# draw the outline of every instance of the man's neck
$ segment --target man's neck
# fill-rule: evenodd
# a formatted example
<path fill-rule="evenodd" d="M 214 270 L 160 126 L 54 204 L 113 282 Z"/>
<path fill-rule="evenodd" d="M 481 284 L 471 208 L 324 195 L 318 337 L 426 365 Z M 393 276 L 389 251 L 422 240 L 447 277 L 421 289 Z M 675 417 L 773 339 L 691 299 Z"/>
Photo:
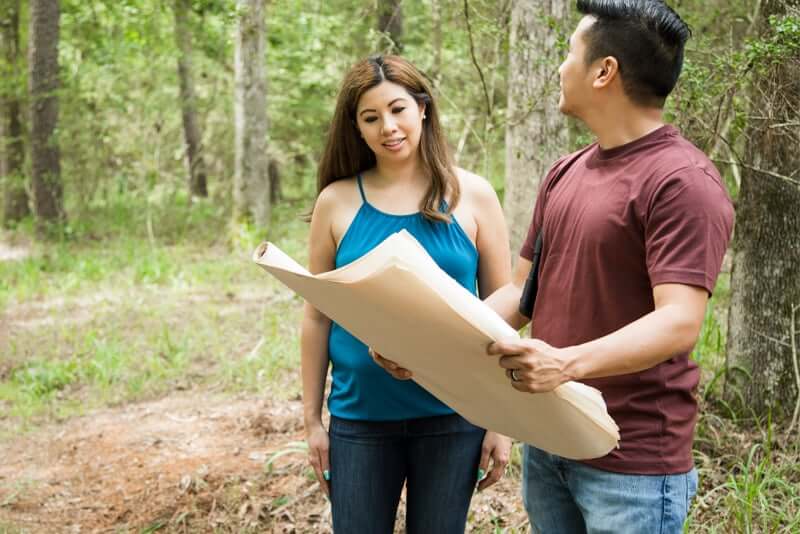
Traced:
<path fill-rule="evenodd" d="M 601 148 L 606 150 L 621 146 L 643 137 L 664 125 L 662 114 L 663 110 L 659 108 L 647 108 L 626 105 L 604 110 L 602 114 L 590 118 L 585 122 L 596 136 Z"/>

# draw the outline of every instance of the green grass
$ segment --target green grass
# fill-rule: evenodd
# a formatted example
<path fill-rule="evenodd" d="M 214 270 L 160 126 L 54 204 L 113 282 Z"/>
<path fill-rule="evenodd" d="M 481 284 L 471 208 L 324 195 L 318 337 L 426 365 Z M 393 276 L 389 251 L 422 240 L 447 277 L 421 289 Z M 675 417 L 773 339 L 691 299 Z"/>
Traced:
<path fill-rule="evenodd" d="M 299 260 L 305 263 L 307 224 L 300 219 L 305 203 L 283 205 L 275 210 L 274 224 L 265 231 L 246 225 L 232 226 L 228 213 L 205 202 L 189 207 L 181 201 L 155 206 L 130 199 L 91 209 L 57 239 L 33 246 L 30 256 L 20 261 L 0 262 L 0 312 L 14 319 L 0 362 L 0 413 L 16 423 L 6 433 L 28 428 L 43 417 L 66 417 L 95 407 L 121 403 L 206 384 L 221 384 L 228 390 L 267 391 L 284 375 L 299 367 L 298 332 L 302 302 L 250 262 L 251 251 L 266 237 Z M 298 387 L 290 379 L 279 389 L 285 396 L 297 395 Z M 150 210 L 152 234 L 147 230 L 146 211 Z M 33 231 L 23 225 L 17 234 Z"/>

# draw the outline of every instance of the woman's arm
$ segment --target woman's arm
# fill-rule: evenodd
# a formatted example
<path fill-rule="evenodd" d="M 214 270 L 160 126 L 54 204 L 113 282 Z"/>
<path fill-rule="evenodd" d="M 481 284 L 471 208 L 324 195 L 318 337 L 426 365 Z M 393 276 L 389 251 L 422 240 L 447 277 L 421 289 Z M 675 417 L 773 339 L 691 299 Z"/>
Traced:
<path fill-rule="evenodd" d="M 509 283 L 511 279 L 511 261 L 508 232 L 501 206 L 496 193 L 492 187 L 484 178 L 473 176 L 468 187 L 471 191 L 474 218 L 477 226 L 476 239 L 476 247 L 479 253 L 478 277 L 479 295 L 481 299 L 485 299 L 501 287 Z"/>
<path fill-rule="evenodd" d="M 495 191 L 485 179 L 473 175 L 469 177 L 471 182 L 468 186 L 471 193 L 474 218 L 477 224 L 476 247 L 479 253 L 478 277 L 479 295 L 483 300 L 511 281 L 511 265 L 508 232 L 501 206 Z M 511 439 L 495 432 L 487 431 L 483 441 L 478 476 L 478 490 L 482 491 L 502 478 L 510 457 Z"/>
<path fill-rule="evenodd" d="M 301 367 L 305 432 L 309 448 L 309 460 L 324 491 L 329 494 L 329 440 L 327 432 L 322 424 L 322 407 L 325 385 L 329 362 L 328 351 L 328 338 L 331 322 L 327 317 L 306 302 L 304 310 L 301 335 Z M 312 216 L 309 240 L 309 272 L 314 273 L 325 272 L 333 269 L 335 262 L 336 245 L 331 232 L 332 215 L 335 204 L 331 187 L 321 193 L 317 200 Z"/>

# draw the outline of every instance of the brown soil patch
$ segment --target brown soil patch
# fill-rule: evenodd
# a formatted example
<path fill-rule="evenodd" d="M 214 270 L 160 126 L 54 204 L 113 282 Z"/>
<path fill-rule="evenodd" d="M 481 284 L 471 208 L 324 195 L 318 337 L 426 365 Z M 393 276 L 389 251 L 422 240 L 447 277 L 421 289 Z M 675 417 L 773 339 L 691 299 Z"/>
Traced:
<path fill-rule="evenodd" d="M 296 530 L 321 531 L 310 525 L 324 517 L 325 499 L 314 491 L 315 483 L 302 475 L 302 469 L 285 469 L 305 458 L 300 454 L 283 456 L 269 475 L 264 469 L 265 461 L 292 440 L 300 440 L 301 404 L 297 401 L 270 405 L 251 399 L 232 399 L 216 396 L 192 394 L 103 411 L 66 422 L 2 446 L 0 473 L 0 521 L 36 532 L 105 532 L 164 528 L 178 532 L 259 530 L 285 533 Z M 294 496 L 306 493 L 302 515 L 295 516 L 279 508 Z"/>
<path fill-rule="evenodd" d="M 277 404 L 246 397 L 232 398 L 200 392 L 189 392 L 156 401 L 103 410 L 46 428 L 12 442 L 0 445 L 0 530 L 11 525 L 25 532 L 322 532 L 330 532 L 330 509 L 306 465 L 305 453 L 295 445 L 302 440 L 302 406 L 298 400 Z M 488 532 L 499 526 L 527 530 L 516 477 L 510 476 L 473 499 L 469 531 Z M 267 461 L 279 452 L 284 453 L 267 468 Z"/>

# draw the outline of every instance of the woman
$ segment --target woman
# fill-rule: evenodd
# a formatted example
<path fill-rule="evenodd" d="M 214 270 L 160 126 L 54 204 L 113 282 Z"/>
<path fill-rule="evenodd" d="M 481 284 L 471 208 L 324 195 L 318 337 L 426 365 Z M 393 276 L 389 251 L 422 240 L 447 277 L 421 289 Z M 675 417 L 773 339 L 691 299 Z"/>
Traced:
<path fill-rule="evenodd" d="M 444 270 L 470 290 L 485 297 L 510 279 L 510 255 L 502 211 L 493 188 L 483 179 L 453 166 L 439 123 L 438 110 L 428 82 L 412 64 L 394 55 L 361 60 L 345 75 L 318 174 L 318 195 L 311 219 L 309 269 L 314 273 L 332 270 L 361 257 L 393 233 L 406 228 Z M 305 428 L 311 462 L 319 482 L 331 499 L 334 532 L 342 533 L 392 533 L 402 486 L 407 484 L 407 532 L 463 533 L 470 500 L 477 480 L 479 490 L 499 479 L 509 458 L 510 439 L 473 426 L 412 381 L 395 380 L 372 360 L 366 346 L 309 305 L 305 308 L 301 346 Z M 328 402 L 331 418 L 329 432 L 322 425 L 321 410 L 329 359 L 332 364 L 332 387 Z M 492 471 L 484 478 L 491 457 Z"/>

